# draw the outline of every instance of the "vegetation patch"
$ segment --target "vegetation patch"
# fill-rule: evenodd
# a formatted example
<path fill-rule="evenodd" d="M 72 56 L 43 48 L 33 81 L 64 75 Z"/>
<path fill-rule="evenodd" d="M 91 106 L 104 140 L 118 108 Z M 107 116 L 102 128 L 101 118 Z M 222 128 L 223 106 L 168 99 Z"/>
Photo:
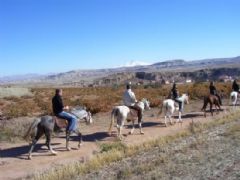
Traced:
<path fill-rule="evenodd" d="M 157 139 L 145 142 L 142 144 L 130 146 L 125 146 L 120 143 L 109 145 L 104 144 L 100 145 L 101 152 L 95 156 L 87 162 L 83 163 L 77 163 L 50 170 L 50 171 L 34 176 L 34 179 L 64 179 L 75 178 L 80 175 L 86 174 L 100 169 L 110 164 L 111 163 L 116 162 L 125 158 L 129 158 L 137 155 L 140 153 L 145 152 L 157 147 L 161 149 L 166 145 L 184 137 L 187 137 L 192 135 L 196 135 L 208 129 L 227 123 L 238 120 L 240 114 L 240 110 L 234 110 L 229 113 L 225 115 L 221 118 L 213 120 L 210 122 L 204 123 L 198 124 L 200 123 L 195 123 L 191 124 L 189 128 L 182 131 L 174 135 L 170 136 L 161 137 Z M 142 173 L 151 170 L 152 166 L 148 167 L 146 164 L 145 166 L 138 166 L 138 168 L 133 171 L 138 171 Z M 127 178 L 130 173 L 133 173 L 129 171 L 122 171 L 116 176 L 123 178 Z M 190 148 L 197 149 L 199 144 L 203 143 L 202 139 L 197 141 L 190 144 Z M 156 161 L 155 163 L 156 167 L 159 163 L 164 163 L 168 160 L 164 156 L 160 156 L 161 161 Z M 240 129 L 233 127 L 228 130 L 231 132 L 238 133 Z M 193 158 L 199 158 L 198 156 Z M 174 174 L 174 168 L 172 171 Z M 158 173 L 158 177 L 160 176 Z"/>

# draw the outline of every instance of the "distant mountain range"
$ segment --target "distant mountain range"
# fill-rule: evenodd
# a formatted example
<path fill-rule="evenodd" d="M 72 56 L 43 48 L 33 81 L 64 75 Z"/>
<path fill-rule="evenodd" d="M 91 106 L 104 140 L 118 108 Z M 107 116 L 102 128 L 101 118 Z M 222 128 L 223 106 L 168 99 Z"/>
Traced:
<path fill-rule="evenodd" d="M 187 61 L 180 59 L 173 60 L 169 60 L 148 65 L 137 65 L 133 63 L 128 66 L 116 68 L 101 69 L 83 70 L 75 70 L 67 72 L 52 74 L 54 75 L 43 75 L 31 74 L 16 76 L 0 77 L 0 84 L 41 84 L 46 85 L 50 84 L 59 85 L 86 85 L 102 81 L 111 78 L 115 76 L 121 79 L 121 74 L 125 74 L 123 76 L 131 78 L 132 76 L 136 77 L 134 74 L 141 72 L 150 73 L 172 73 L 187 72 L 192 73 L 197 72 L 201 70 L 206 70 L 223 68 L 228 69 L 236 68 L 240 68 L 240 56 L 229 58 L 220 58 L 197 60 L 191 61 Z M 226 75 L 226 70 L 224 74 L 219 73 L 219 76 Z M 118 74 L 118 77 L 115 75 Z"/>

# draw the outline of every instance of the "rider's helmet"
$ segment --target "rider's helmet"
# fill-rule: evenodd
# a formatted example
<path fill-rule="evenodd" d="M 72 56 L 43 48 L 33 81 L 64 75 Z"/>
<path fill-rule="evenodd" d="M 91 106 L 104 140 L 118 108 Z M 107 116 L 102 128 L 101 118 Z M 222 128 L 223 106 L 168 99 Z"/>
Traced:
<path fill-rule="evenodd" d="M 127 82 L 126 87 L 126 89 L 131 89 L 131 82 Z"/>

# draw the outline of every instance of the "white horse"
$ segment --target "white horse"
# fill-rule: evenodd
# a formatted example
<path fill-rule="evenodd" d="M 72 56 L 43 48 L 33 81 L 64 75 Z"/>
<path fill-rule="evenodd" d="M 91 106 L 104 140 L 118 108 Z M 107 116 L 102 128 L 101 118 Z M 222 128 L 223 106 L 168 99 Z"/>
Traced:
<path fill-rule="evenodd" d="M 230 93 L 230 100 L 233 106 L 236 106 L 237 105 L 238 93 L 239 92 L 233 91 Z"/>
<path fill-rule="evenodd" d="M 132 121 L 132 129 L 130 132 L 130 134 L 133 134 L 135 127 L 134 128 L 134 123 L 137 117 L 137 113 L 136 110 L 131 109 L 128 107 L 123 105 L 121 106 L 115 106 L 112 111 L 111 116 L 111 121 L 109 129 L 109 135 L 111 135 L 112 131 L 112 127 L 115 119 L 117 119 L 117 138 L 118 136 L 121 140 L 123 138 L 122 133 L 122 129 L 124 125 L 125 120 L 127 119 L 131 121 Z M 137 103 L 137 105 L 143 110 L 141 111 L 150 109 L 150 104 L 148 100 L 146 99 L 141 99 L 143 100 Z M 139 122 L 140 134 L 144 134 L 144 132 L 142 130 L 142 122 Z"/>
<path fill-rule="evenodd" d="M 167 99 L 163 101 L 162 105 L 158 114 L 160 115 L 162 112 L 162 110 L 164 110 L 165 120 L 165 126 L 167 126 L 167 116 L 169 119 L 171 124 L 173 124 L 171 116 L 172 116 L 176 108 L 176 110 L 179 110 L 175 107 L 175 103 L 174 100 L 170 99 Z M 187 94 L 183 94 L 182 96 L 178 98 L 182 103 L 182 111 L 183 109 L 184 103 L 189 104 L 189 96 Z M 180 110 L 178 114 L 178 118 L 177 122 L 181 122 L 182 124 L 182 120 L 181 116 L 182 112 Z"/>

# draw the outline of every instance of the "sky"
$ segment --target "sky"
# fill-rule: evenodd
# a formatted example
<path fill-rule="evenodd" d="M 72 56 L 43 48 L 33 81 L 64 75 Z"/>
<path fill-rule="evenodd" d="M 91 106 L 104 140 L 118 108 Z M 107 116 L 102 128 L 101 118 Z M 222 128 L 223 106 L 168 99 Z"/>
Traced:
<path fill-rule="evenodd" d="M 0 0 L 0 77 L 12 75 L 34 73 L 41 74 L 62 72 L 79 69 L 88 69 L 111 68 L 135 62 L 135 61 L 149 64 L 166 60 L 177 59 L 193 60 L 209 58 L 228 57 L 240 56 L 240 0 Z"/>

